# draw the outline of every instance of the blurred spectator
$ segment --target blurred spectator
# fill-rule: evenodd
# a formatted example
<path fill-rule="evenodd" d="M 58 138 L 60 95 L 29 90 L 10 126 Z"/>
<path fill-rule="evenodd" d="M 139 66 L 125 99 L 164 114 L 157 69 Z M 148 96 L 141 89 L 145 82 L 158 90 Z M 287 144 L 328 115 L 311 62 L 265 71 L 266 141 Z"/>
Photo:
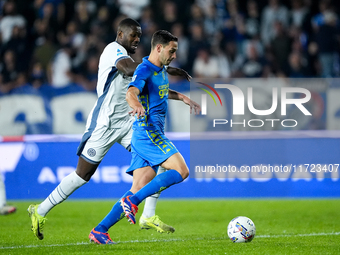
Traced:
<path fill-rule="evenodd" d="M 11 39 L 13 30 L 16 26 L 20 28 L 21 28 L 25 27 L 26 23 L 26 21 L 23 16 L 17 13 L 16 9 L 16 5 L 14 1 L 6 1 L 4 4 L 3 9 L 3 13 L 4 17 L 0 20 L 0 31 L 1 35 L 2 43 L 6 43 Z"/>
<path fill-rule="evenodd" d="M 259 37 L 260 35 L 260 20 L 261 22 L 260 13 L 258 7 L 257 2 L 253 0 L 248 0 L 247 3 L 247 15 L 245 23 L 245 28 L 247 37 L 251 39 L 255 39 Z"/>
<path fill-rule="evenodd" d="M 50 82 L 53 87 L 60 88 L 68 86 L 73 81 L 72 64 L 71 56 L 74 54 L 74 50 L 71 44 L 66 44 L 62 46 L 62 48 L 58 51 L 57 51 L 51 64 L 50 77 Z"/>
<path fill-rule="evenodd" d="M 214 3 L 216 7 L 216 14 L 217 20 L 218 18 L 221 22 L 222 21 L 226 19 L 228 14 L 227 15 L 227 11 L 226 2 L 228 1 L 222 0 L 214 0 Z"/>
<path fill-rule="evenodd" d="M 87 13 L 86 14 L 92 17 L 94 17 L 97 11 L 97 3 L 96 1 L 86 0 L 77 0 L 74 7 L 76 12 L 76 13 L 83 14 Z"/>
<path fill-rule="evenodd" d="M 296 51 L 293 51 L 289 56 L 289 62 L 288 73 L 288 77 L 293 78 L 300 78 L 309 77 L 311 73 L 308 67 L 307 59 L 304 59 L 300 53 Z"/>
<path fill-rule="evenodd" d="M 60 32 L 58 35 L 59 43 L 62 45 L 70 44 L 74 50 L 75 52 L 75 56 L 73 60 L 73 63 L 74 67 L 79 67 L 85 59 L 85 46 L 84 48 L 86 38 L 85 37 L 83 33 L 79 32 L 78 28 L 77 27 L 77 23 L 74 21 L 70 21 L 67 25 L 66 29 L 66 33 Z M 100 27 L 99 27 L 94 30 L 99 31 L 100 31 Z"/>
<path fill-rule="evenodd" d="M 80 58 L 79 57 L 79 53 L 82 57 L 85 53 L 85 57 L 84 61 L 86 61 L 86 56 L 89 55 L 98 54 L 96 53 L 102 52 L 106 45 L 106 40 L 111 39 L 108 37 L 104 38 L 105 36 L 103 35 L 104 31 L 99 25 L 98 23 L 94 22 L 91 26 L 91 33 L 86 36 L 86 39 L 85 44 L 80 47 L 79 50 L 74 53 L 74 55 L 78 57 L 76 59 Z"/>
<path fill-rule="evenodd" d="M 314 30 L 316 31 L 319 27 L 325 23 L 325 13 L 332 11 L 330 7 L 330 0 L 321 0 L 318 5 L 319 9 L 319 13 L 312 17 L 312 18 L 311 22 Z"/>
<path fill-rule="evenodd" d="M 181 23 L 176 23 L 172 26 L 171 33 L 177 37 L 179 41 L 177 53 L 176 54 L 177 56 L 175 60 L 178 64 L 179 67 L 184 68 L 186 67 L 188 60 L 188 52 L 190 47 L 190 43 L 188 38 L 184 35 L 183 26 Z"/>
<path fill-rule="evenodd" d="M 293 37 L 293 41 L 291 45 L 292 51 L 293 52 L 299 53 L 302 60 L 302 65 L 306 67 L 308 70 L 307 75 L 310 77 L 316 76 L 317 74 L 314 64 L 317 60 L 316 55 L 314 56 L 310 56 L 312 55 L 308 54 L 308 50 L 304 47 L 302 40 L 301 41 L 300 37 Z"/>
<path fill-rule="evenodd" d="M 152 36 L 158 29 L 160 29 L 155 22 L 153 22 L 149 24 L 149 25 L 146 29 L 142 31 L 143 35 L 142 33 L 141 41 L 139 47 L 143 47 L 143 50 L 147 53 L 150 48 L 150 44 Z"/>
<path fill-rule="evenodd" d="M 139 48 L 143 47 L 143 49 L 148 49 L 150 46 L 150 41 L 153 33 L 157 30 L 157 26 L 154 21 L 154 15 L 153 11 L 151 7 L 147 7 L 143 9 L 141 18 L 140 22 L 142 30 L 143 35 L 142 33 L 141 42 Z"/>
<path fill-rule="evenodd" d="M 208 9 L 212 6 L 215 6 L 215 2 L 219 2 L 218 1 L 212 0 L 196 0 L 195 2 L 201 9 L 204 13 L 205 15 L 209 15 L 210 10 Z"/>
<path fill-rule="evenodd" d="M 97 1 L 85 0 L 77 0 L 75 4 L 75 7 L 76 11 L 82 10 L 86 10 L 86 11 L 89 15 L 94 16 L 97 10 Z"/>
<path fill-rule="evenodd" d="M 64 0 L 35 0 L 33 5 L 36 12 L 36 16 L 42 19 L 49 18 L 53 16 L 53 22 L 56 22 L 57 26 L 60 28 L 62 27 L 65 21 L 65 9 Z M 45 5 L 49 5 L 46 10 Z"/>
<path fill-rule="evenodd" d="M 219 47 L 212 47 L 212 51 L 213 53 L 216 57 L 218 65 L 218 77 L 223 78 L 230 78 L 232 73 L 230 63 L 228 57 L 224 51 Z"/>
<path fill-rule="evenodd" d="M 191 17 L 190 18 L 190 24 L 202 24 L 204 21 L 204 14 L 202 10 L 199 5 L 198 5 L 194 3 L 194 4 L 191 5 L 190 12 Z"/>
<path fill-rule="evenodd" d="M 53 42 L 54 35 L 46 32 L 46 36 L 45 34 L 37 39 L 36 42 L 36 46 L 34 50 L 33 55 L 34 60 L 40 63 L 45 73 L 47 72 L 48 65 L 55 54 L 57 50 L 56 51 L 56 47 Z M 43 26 L 44 23 L 39 24 Z M 36 21 L 39 22 L 41 21 Z"/>
<path fill-rule="evenodd" d="M 317 45 L 319 60 L 321 65 L 322 73 L 322 77 L 333 77 L 334 73 L 335 56 L 338 49 L 339 39 L 339 32 L 337 26 L 336 27 L 337 21 L 337 16 L 332 12 L 326 12 L 324 15 L 324 23 L 318 29 L 315 35 L 315 41 Z"/>
<path fill-rule="evenodd" d="M 95 18 L 93 24 L 92 22 L 91 30 L 96 26 L 100 28 L 100 35 L 102 40 L 107 44 L 115 40 L 115 35 L 111 30 L 111 25 L 113 21 L 113 15 L 111 18 L 110 9 L 106 6 L 101 6 L 98 11 L 96 18 Z M 96 24 L 95 25 L 95 26 L 92 25 Z"/>
<path fill-rule="evenodd" d="M 43 3 L 41 8 L 42 10 L 39 16 L 39 19 L 45 22 L 50 32 L 55 33 L 56 33 L 63 27 L 61 26 L 63 25 L 59 24 L 57 16 L 55 12 L 53 3 L 45 1 L 42 1 L 46 3 Z"/>
<path fill-rule="evenodd" d="M 110 12 L 108 7 L 106 6 L 101 6 L 98 11 L 97 15 L 96 20 L 103 28 L 108 29 L 112 20 L 110 17 Z"/>
<path fill-rule="evenodd" d="M 308 11 L 304 4 L 303 0 L 291 0 L 291 4 L 292 8 L 290 12 L 291 20 L 291 24 L 292 26 L 301 27 L 303 23 L 304 18 Z"/>
<path fill-rule="evenodd" d="M 71 21 L 67 24 L 65 34 L 63 31 L 59 32 L 58 36 L 58 40 L 61 45 L 70 44 L 75 48 L 78 49 L 84 44 L 86 38 L 85 37 L 83 33 L 79 32 L 78 26 L 76 22 L 75 21 Z"/>
<path fill-rule="evenodd" d="M 266 60 L 261 56 L 259 56 L 256 46 L 254 43 L 251 42 L 247 44 L 246 51 L 246 56 L 245 58 L 239 67 L 238 71 L 236 72 L 242 77 L 253 78 L 268 77 L 270 72 L 270 69 Z"/>
<path fill-rule="evenodd" d="M 285 28 L 287 28 L 289 23 L 289 13 L 287 8 L 281 5 L 279 0 L 269 0 L 269 4 L 264 8 L 261 18 L 261 37 L 263 42 L 265 46 L 269 45 L 272 39 L 274 38 L 275 32 L 273 25 L 276 21 L 280 21 Z"/>
<path fill-rule="evenodd" d="M 92 1 L 82 0 L 78 0 L 75 7 L 75 14 L 74 19 L 77 24 L 79 31 L 80 32 L 86 35 L 90 32 L 90 27 L 93 17 L 94 12 L 96 7 L 94 3 Z"/>
<path fill-rule="evenodd" d="M 35 44 L 37 45 L 41 45 L 44 41 L 47 34 L 52 35 L 54 40 L 55 33 L 54 32 L 49 30 L 48 23 L 46 20 L 38 19 L 36 19 L 33 25 L 32 34 L 35 39 Z"/>
<path fill-rule="evenodd" d="M 188 53 L 188 60 L 192 60 L 188 63 L 187 68 L 190 73 L 192 68 L 193 63 L 192 62 L 196 57 L 198 53 L 199 50 L 203 48 L 210 48 L 209 44 L 205 35 L 204 32 L 203 26 L 199 23 L 193 23 L 190 27 L 191 40 L 190 41 L 190 47 Z"/>
<path fill-rule="evenodd" d="M 308 43 L 308 39 L 306 34 L 302 31 L 301 27 L 293 26 L 293 25 L 289 28 L 290 29 L 285 31 L 293 41 L 299 41 L 303 49 L 300 50 L 307 49 Z"/>
<path fill-rule="evenodd" d="M 122 14 L 114 18 L 114 20 L 112 22 L 111 29 L 114 36 L 113 38 L 115 38 L 112 40 L 115 40 L 116 36 L 115 36 L 117 32 L 118 25 L 120 22 L 121 21 L 126 18 L 129 16 L 127 16 Z M 144 34 L 144 31 L 143 32 Z"/>
<path fill-rule="evenodd" d="M 137 0 L 139 1 L 133 0 L 117 0 L 119 7 L 120 13 L 128 16 L 131 18 L 138 20 L 141 16 L 143 8 L 149 5 L 150 1 L 151 0 Z"/>
<path fill-rule="evenodd" d="M 284 70 L 288 63 L 288 56 L 291 51 L 291 39 L 287 34 L 286 30 L 282 24 L 282 23 L 277 21 L 274 25 L 275 30 L 275 34 L 273 39 L 272 40 L 270 45 L 273 53 L 277 62 L 278 66 L 280 70 Z"/>
<path fill-rule="evenodd" d="M 4 52 L 3 61 L 1 61 L 0 72 L 0 91 L 3 93 L 7 93 L 13 89 L 19 86 L 24 84 L 26 81 L 24 70 L 20 69 L 17 64 L 18 62 L 17 57 L 15 54 L 15 52 L 11 50 L 8 50 Z"/>
<path fill-rule="evenodd" d="M 159 26 L 160 26 L 160 29 L 170 31 L 172 26 L 178 21 L 177 7 L 175 2 L 171 1 L 165 1 L 163 5 L 162 12 L 162 20 Z"/>
<path fill-rule="evenodd" d="M 198 52 L 197 56 L 194 61 L 193 66 L 193 71 L 194 77 L 201 78 L 215 78 L 219 77 L 219 70 L 218 59 L 214 56 L 209 54 L 209 52 L 207 48 L 200 48 Z"/>
<path fill-rule="evenodd" d="M 222 42 L 222 49 L 223 49 L 228 60 L 229 67 L 231 72 L 231 76 L 235 76 L 239 68 L 243 62 L 244 61 L 244 57 L 240 54 L 239 53 L 237 49 L 236 43 L 232 41 Z"/>
<path fill-rule="evenodd" d="M 305 14 L 300 28 L 302 33 L 306 36 L 307 40 L 309 40 L 310 36 L 313 32 L 312 24 L 311 20 L 314 13 L 313 10 L 312 0 L 304 0 L 304 7 L 306 11 L 306 14 Z"/>
<path fill-rule="evenodd" d="M 217 8 L 213 5 L 209 5 L 208 7 L 207 5 L 206 15 L 204 21 L 204 28 L 206 32 L 206 33 L 208 37 L 213 39 L 216 32 L 220 30 L 222 26 L 222 21 L 217 18 L 216 9 Z"/>
<path fill-rule="evenodd" d="M 13 29 L 11 39 L 4 45 L 3 46 L 3 51 L 10 50 L 14 52 L 15 56 L 19 56 L 20 60 L 17 64 L 17 68 L 21 70 L 27 70 L 29 66 L 33 47 L 34 47 L 31 42 L 27 37 L 26 34 L 26 29 L 25 27 L 21 27 L 15 26 Z"/>
<path fill-rule="evenodd" d="M 37 89 L 38 89 L 47 82 L 47 79 L 45 71 L 43 68 L 42 64 L 39 62 L 35 62 L 34 64 L 33 62 L 30 78 L 29 76 L 29 81 L 32 86 Z"/>
<path fill-rule="evenodd" d="M 145 7 L 142 12 L 141 18 L 139 23 L 140 23 L 143 32 L 146 28 L 147 30 L 154 22 L 154 15 L 153 11 L 151 7 Z"/>
<path fill-rule="evenodd" d="M 264 57 L 268 67 L 268 72 L 275 77 L 287 77 L 287 73 L 286 75 L 287 69 L 288 68 L 286 65 L 283 71 L 279 66 L 275 56 L 273 53 L 272 49 L 269 47 L 268 47 L 264 49 Z"/>
<path fill-rule="evenodd" d="M 97 55 L 91 55 L 83 65 L 79 74 L 74 76 L 75 80 L 75 82 L 79 84 L 85 89 L 89 91 L 95 91 L 96 89 L 98 74 L 99 56 Z"/>
<path fill-rule="evenodd" d="M 222 29 L 222 31 L 224 35 L 225 40 L 231 40 L 235 41 L 237 46 L 240 51 L 242 51 L 242 45 L 246 35 L 246 30 L 244 18 L 244 15 L 239 11 L 237 1 L 235 0 L 231 0 L 227 2 L 227 13 L 228 13 L 227 17 L 224 21 Z"/>

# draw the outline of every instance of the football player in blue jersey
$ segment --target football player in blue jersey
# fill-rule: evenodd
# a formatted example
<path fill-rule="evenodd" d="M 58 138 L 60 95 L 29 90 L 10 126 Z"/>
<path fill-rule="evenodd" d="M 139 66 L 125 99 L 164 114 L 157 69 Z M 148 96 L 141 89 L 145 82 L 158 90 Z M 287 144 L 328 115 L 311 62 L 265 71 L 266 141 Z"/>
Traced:
<path fill-rule="evenodd" d="M 126 100 L 132 109 L 131 114 L 135 116 L 131 145 L 132 159 L 131 164 L 127 172 L 133 176 L 133 182 L 132 186 L 114 206 L 110 213 L 103 219 L 101 223 L 91 231 L 89 237 L 91 241 L 103 244 L 110 244 L 114 243 L 107 232 L 109 228 L 119 221 L 124 214 L 132 224 L 136 224 L 135 215 L 138 210 L 138 206 L 144 199 L 173 185 L 182 182 L 189 174 L 189 170 L 182 156 L 173 144 L 164 134 L 164 124 L 168 106 L 168 99 L 179 100 L 190 106 L 190 112 L 199 113 L 201 109 L 199 105 L 186 96 L 169 88 L 169 83 L 167 73 L 167 67 L 172 60 L 176 58 L 176 52 L 178 48 L 178 39 L 166 30 L 160 30 L 154 33 L 151 43 L 151 54 L 147 57 L 143 58 L 143 62 L 139 65 L 135 71 L 126 96 Z M 157 170 L 160 165 L 169 171 L 156 175 Z"/>

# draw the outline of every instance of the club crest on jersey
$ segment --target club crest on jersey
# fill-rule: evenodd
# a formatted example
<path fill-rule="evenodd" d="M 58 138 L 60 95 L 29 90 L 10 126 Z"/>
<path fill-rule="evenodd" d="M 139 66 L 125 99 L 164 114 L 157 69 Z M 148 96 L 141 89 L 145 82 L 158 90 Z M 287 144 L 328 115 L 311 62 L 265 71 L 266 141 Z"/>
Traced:
<path fill-rule="evenodd" d="M 91 148 L 89 148 L 87 152 L 90 157 L 94 157 L 96 154 L 96 153 L 95 149 Z"/>
<path fill-rule="evenodd" d="M 161 72 L 163 80 L 165 80 L 165 75 L 163 70 L 162 73 Z M 158 74 L 155 70 L 153 75 L 156 76 L 159 74 L 159 72 Z"/>

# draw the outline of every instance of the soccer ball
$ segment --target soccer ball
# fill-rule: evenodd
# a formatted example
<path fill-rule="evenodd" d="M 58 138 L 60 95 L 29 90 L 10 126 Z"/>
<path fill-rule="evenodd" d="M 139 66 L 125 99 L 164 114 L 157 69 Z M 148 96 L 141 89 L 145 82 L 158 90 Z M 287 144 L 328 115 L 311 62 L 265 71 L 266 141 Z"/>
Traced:
<path fill-rule="evenodd" d="M 235 243 L 251 242 L 254 237 L 255 237 L 256 229 L 255 225 L 252 220 L 247 217 L 243 216 L 239 216 L 231 220 L 228 226 L 228 235 L 231 240 Z"/>

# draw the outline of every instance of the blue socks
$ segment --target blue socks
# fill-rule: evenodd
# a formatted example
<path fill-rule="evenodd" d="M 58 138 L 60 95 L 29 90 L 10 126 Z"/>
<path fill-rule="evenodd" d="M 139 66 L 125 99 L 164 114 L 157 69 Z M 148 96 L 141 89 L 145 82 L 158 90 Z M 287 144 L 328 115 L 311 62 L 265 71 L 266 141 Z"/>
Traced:
<path fill-rule="evenodd" d="M 135 194 L 130 191 L 126 192 L 122 197 L 126 197 L 132 195 L 130 198 L 131 202 L 135 204 L 135 205 L 139 205 L 145 198 L 158 192 L 162 191 L 171 186 L 178 183 L 182 182 L 183 180 L 182 176 L 175 170 L 170 170 L 158 175 L 150 182 Z M 112 209 L 107 215 L 99 224 L 95 229 L 96 231 L 106 233 L 110 227 L 117 223 L 121 219 L 125 216 L 122 208 L 120 204 L 120 199 L 115 204 Z"/>
<path fill-rule="evenodd" d="M 125 216 L 122 208 L 120 204 L 120 198 L 114 205 L 112 209 L 107 215 L 99 224 L 96 228 L 95 226 L 95 230 L 101 232 L 106 233 L 111 226 L 112 226 Z M 122 197 L 122 198 L 134 194 L 130 191 L 127 191 Z"/>
<path fill-rule="evenodd" d="M 131 202 L 135 204 L 135 205 L 139 205 L 143 200 L 149 196 L 162 191 L 171 186 L 178 183 L 182 182 L 183 180 L 182 176 L 175 170 L 169 170 L 165 172 L 154 177 L 153 180 L 146 185 L 140 190 L 137 193 L 130 197 Z"/>

